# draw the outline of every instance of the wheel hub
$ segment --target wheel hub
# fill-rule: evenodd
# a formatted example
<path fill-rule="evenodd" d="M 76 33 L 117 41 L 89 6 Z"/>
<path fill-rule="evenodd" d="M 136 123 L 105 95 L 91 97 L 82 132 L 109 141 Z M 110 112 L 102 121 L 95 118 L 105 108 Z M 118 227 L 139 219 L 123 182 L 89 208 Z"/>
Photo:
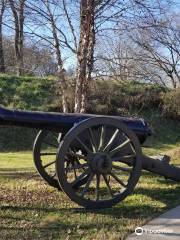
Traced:
<path fill-rule="evenodd" d="M 90 163 L 90 165 L 93 171 L 100 174 L 106 174 L 111 172 L 112 166 L 112 162 L 110 156 L 108 154 L 100 152 L 97 153 L 93 155 L 95 156 L 92 156 Z"/>

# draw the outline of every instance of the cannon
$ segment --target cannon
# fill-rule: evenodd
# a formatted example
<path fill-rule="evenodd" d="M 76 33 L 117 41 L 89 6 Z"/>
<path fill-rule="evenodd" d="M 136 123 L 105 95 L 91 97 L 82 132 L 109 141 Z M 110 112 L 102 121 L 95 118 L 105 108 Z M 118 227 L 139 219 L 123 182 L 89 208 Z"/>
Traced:
<path fill-rule="evenodd" d="M 0 126 L 17 126 L 31 128 L 35 128 L 40 130 L 35 140 L 33 151 L 34 162 L 38 172 L 45 181 L 51 186 L 63 191 L 73 201 L 86 208 L 107 208 L 115 205 L 132 193 L 140 177 L 142 169 L 155 173 L 175 181 L 180 181 L 180 168 L 174 166 L 169 163 L 170 159 L 168 156 L 158 157 L 150 157 L 143 155 L 141 149 L 145 141 L 152 133 L 151 129 L 143 119 L 128 118 L 117 116 L 106 116 L 87 114 L 74 114 L 52 113 L 11 110 L 0 107 Z"/>

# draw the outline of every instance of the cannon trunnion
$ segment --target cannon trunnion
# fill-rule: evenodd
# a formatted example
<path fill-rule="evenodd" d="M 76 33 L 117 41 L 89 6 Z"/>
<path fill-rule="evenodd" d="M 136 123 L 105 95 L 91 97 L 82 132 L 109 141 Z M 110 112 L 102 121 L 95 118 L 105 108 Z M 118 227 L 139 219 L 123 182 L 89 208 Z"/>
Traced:
<path fill-rule="evenodd" d="M 141 146 L 149 135 L 151 135 L 151 131 L 147 124 L 141 119 L 135 119 L 120 117 L 113 117 L 85 114 L 65 114 L 9 110 L 4 108 L 0 108 L 0 126 L 17 126 L 41 129 L 36 138 L 33 152 L 35 165 L 42 178 L 50 185 L 66 193 L 69 198 L 81 206 L 88 208 L 102 208 L 111 207 L 121 201 L 133 192 L 136 185 L 141 174 L 142 169 L 155 173 L 176 181 L 180 181 L 180 169 L 169 164 L 170 159 L 166 156 L 161 158 L 144 156 L 141 151 Z"/>

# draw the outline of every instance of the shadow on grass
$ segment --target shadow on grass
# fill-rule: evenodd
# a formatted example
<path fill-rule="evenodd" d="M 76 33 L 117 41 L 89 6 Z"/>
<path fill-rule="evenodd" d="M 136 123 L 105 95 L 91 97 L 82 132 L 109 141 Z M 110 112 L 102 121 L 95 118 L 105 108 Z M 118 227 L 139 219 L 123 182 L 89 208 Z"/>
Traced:
<path fill-rule="evenodd" d="M 84 210 L 83 208 L 82 212 L 95 212 L 97 213 L 106 215 L 106 214 L 114 216 L 118 216 L 123 215 L 123 217 L 134 218 L 138 217 L 138 218 L 150 212 L 157 212 L 159 211 L 158 207 L 147 205 L 149 204 L 138 205 L 138 203 L 133 205 L 130 203 L 123 203 L 122 201 L 122 203 L 113 208 L 109 209 L 89 210 Z M 165 204 L 167 210 L 168 209 L 176 206 L 180 203 L 180 199 L 176 197 L 180 195 L 180 186 L 177 186 L 177 187 L 171 190 L 172 189 L 163 189 L 159 188 L 153 189 L 137 188 L 134 192 L 134 194 L 146 195 L 154 200 L 158 201 Z M 138 215 L 134 214 L 138 212 Z M 135 203 L 134 199 L 133 202 Z M 73 210 L 76 211 L 78 210 Z"/>
<path fill-rule="evenodd" d="M 11 215 L 1 219 L 9 222 L 16 221 L 17 224 L 14 226 L 10 226 L 5 224 L 0 227 L 0 231 L 2 230 L 8 233 L 17 232 L 18 239 L 25 231 L 26 237 L 29 236 L 29 239 L 34 239 L 35 233 L 36 233 L 43 238 L 39 239 L 59 239 L 59 236 L 63 236 L 69 234 L 71 237 L 76 236 L 77 238 L 77 226 L 80 225 L 80 229 L 84 231 L 83 234 L 88 234 L 95 229 L 97 232 L 103 229 L 112 229 L 112 226 L 118 229 L 120 225 L 122 228 L 127 224 L 131 224 L 131 220 L 134 223 L 144 222 L 152 217 L 158 216 L 163 210 L 167 210 L 180 204 L 180 200 L 176 197 L 180 195 L 180 187 L 178 186 L 171 190 L 169 189 L 163 189 L 159 188 L 153 189 L 137 188 L 134 193 L 137 195 L 145 195 L 151 198 L 165 204 L 165 207 L 159 209 L 158 205 L 149 203 L 141 203 L 140 205 L 138 200 L 128 200 L 119 204 L 115 208 L 107 209 L 89 210 L 81 208 L 73 208 L 41 207 L 32 204 L 29 206 L 20 206 L 20 204 L 15 206 L 1 206 L 0 211 L 7 212 L 7 213 L 11 212 Z M 18 222 L 23 220 L 29 222 L 28 217 L 26 218 L 23 213 L 27 211 L 30 214 L 31 211 L 36 213 L 41 216 L 46 216 L 34 221 L 28 228 L 23 228 L 18 225 Z M 94 220 L 90 222 L 88 216 L 92 214 Z M 22 217 L 16 217 L 16 213 L 19 214 L 22 212 Z M 51 234 L 52 238 L 48 238 Z M 82 216 L 84 220 L 82 222 Z"/>
<path fill-rule="evenodd" d="M 0 168 L 0 172 L 10 172 L 14 173 L 19 172 L 24 172 L 35 171 L 35 169 L 33 168 Z"/>
<path fill-rule="evenodd" d="M 28 230 L 32 229 L 33 231 L 37 230 L 40 234 L 44 231 L 52 231 L 50 230 L 62 232 L 66 231 L 70 229 L 74 232 L 78 225 L 80 224 L 80 228 L 84 231 L 91 231 L 95 229 L 98 231 L 102 230 L 102 227 L 107 230 L 112 228 L 113 225 L 118 227 L 121 221 L 124 222 L 137 220 L 141 219 L 143 220 L 148 218 L 150 213 L 151 215 L 157 213 L 157 209 L 153 206 L 148 205 L 138 206 L 129 205 L 129 206 L 121 204 L 116 208 L 100 210 L 88 210 L 77 208 L 70 209 L 64 208 L 60 209 L 54 208 L 45 209 L 47 208 L 29 207 L 21 207 L 15 206 L 17 207 L 5 206 L 0 208 L 0 210 L 6 211 L 16 211 L 20 212 L 29 211 L 36 211 L 44 213 L 46 211 L 48 218 L 40 219 L 37 224 L 33 224 L 33 226 Z M 9 230 L 21 231 L 22 230 L 18 225 L 11 228 L 6 225 L 0 228 L 0 229 Z M 88 221 L 88 216 L 92 214 L 94 221 Z M 22 215 L 22 219 L 17 219 L 20 220 L 24 220 L 24 217 Z M 78 220 L 84 218 L 84 220 Z M 15 218 L 11 220 L 16 220 Z M 110 216 L 110 219 L 107 217 Z M 11 219 L 7 219 L 8 221 Z"/>
<path fill-rule="evenodd" d="M 20 179 L 25 180 L 34 179 L 35 177 L 36 181 L 38 179 L 40 179 L 39 175 L 35 169 L 31 168 L 32 169 L 24 168 L 0 168 L 0 177 L 4 178 L 13 179 Z"/>
<path fill-rule="evenodd" d="M 94 213 L 106 215 L 106 214 L 114 216 L 123 215 L 123 217 L 133 218 L 138 217 L 139 219 L 139 213 L 145 213 L 150 211 L 154 212 L 155 211 L 156 212 L 158 207 L 154 206 L 151 206 L 147 204 L 137 204 L 139 203 L 134 200 L 133 201 L 134 205 L 130 202 L 123 202 L 117 205 L 116 207 L 104 209 L 95 209 L 73 208 L 53 208 L 33 206 L 23 206 L 25 207 L 19 206 L 2 206 L 1 205 L 0 210 L 24 211 L 26 210 L 30 211 L 34 211 L 52 213 L 65 213 L 63 214 L 70 213 L 83 213 L 85 214 L 90 213 Z M 159 188 L 153 189 L 137 188 L 134 192 L 134 194 L 146 195 L 154 200 L 158 201 L 165 204 L 167 209 L 170 207 L 176 206 L 180 203 L 180 199 L 176 197 L 180 195 L 180 186 L 178 186 L 170 191 L 169 187 L 168 189 L 163 189 Z M 138 215 L 136 216 L 131 214 L 133 213 L 138 213 Z"/>

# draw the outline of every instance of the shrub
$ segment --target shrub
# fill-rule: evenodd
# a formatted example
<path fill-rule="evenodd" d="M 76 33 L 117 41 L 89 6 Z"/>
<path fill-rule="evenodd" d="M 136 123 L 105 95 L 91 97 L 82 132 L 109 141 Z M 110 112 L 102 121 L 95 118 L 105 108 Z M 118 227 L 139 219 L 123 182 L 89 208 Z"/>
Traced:
<path fill-rule="evenodd" d="M 145 84 L 133 82 L 120 83 L 112 81 L 97 81 L 97 82 L 91 92 L 91 96 L 89 100 L 90 104 L 89 108 L 89 112 L 97 113 L 101 110 L 100 112 L 104 111 L 104 114 L 115 114 L 130 115 L 136 112 L 140 113 L 140 112 L 154 108 L 157 109 L 161 104 L 162 106 L 162 101 L 161 94 L 167 91 L 167 89 L 157 86 L 159 85 Z"/>
<path fill-rule="evenodd" d="M 164 116 L 179 120 L 180 120 L 180 87 L 176 89 L 164 94 L 163 97 L 163 114 Z"/>
<path fill-rule="evenodd" d="M 47 111 L 50 107 L 53 101 L 55 88 L 54 80 L 53 79 L 45 78 L 25 77 L 21 77 L 6 75 L 1 75 L 0 78 L 0 104 L 4 106 L 16 108 L 20 109 L 33 110 L 45 110 Z"/>

